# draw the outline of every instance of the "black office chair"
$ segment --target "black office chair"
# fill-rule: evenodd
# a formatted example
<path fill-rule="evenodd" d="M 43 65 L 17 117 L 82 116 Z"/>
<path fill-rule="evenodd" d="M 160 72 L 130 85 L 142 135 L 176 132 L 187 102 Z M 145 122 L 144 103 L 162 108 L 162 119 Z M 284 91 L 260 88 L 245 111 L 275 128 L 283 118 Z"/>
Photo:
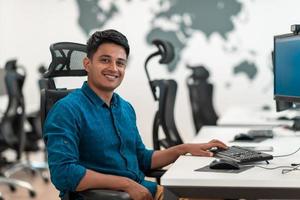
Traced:
<path fill-rule="evenodd" d="M 10 188 L 13 192 L 17 187 L 22 187 L 27 189 L 31 197 L 34 197 L 36 194 L 31 184 L 27 182 L 15 179 L 10 178 L 12 170 L 14 172 L 17 166 L 19 168 L 21 156 L 24 151 L 26 139 L 26 134 L 24 131 L 24 122 L 25 118 L 24 103 L 24 98 L 22 92 L 21 92 L 25 78 L 25 73 L 23 69 L 16 66 L 16 60 L 12 60 L 7 62 L 5 68 L 5 83 L 9 101 L 5 112 L 0 123 L 0 153 L 7 149 L 15 150 L 16 154 L 16 161 L 12 162 L 7 162 L 5 166 L 1 166 L 4 168 L 8 168 L 7 170 L 1 169 L 0 183 L 6 183 Z"/>
<path fill-rule="evenodd" d="M 201 66 L 194 66 L 196 67 L 187 66 L 187 68 L 191 69 L 192 73 L 186 80 L 189 92 L 190 100 L 192 111 L 193 119 L 196 132 L 197 134 L 203 125 L 216 125 L 218 117 L 215 111 L 213 104 L 213 85 L 208 82 L 209 73 L 205 67 Z"/>
<path fill-rule="evenodd" d="M 10 146 L 16 150 L 16 160 L 20 160 L 24 149 L 26 140 L 26 136 L 24 132 L 25 110 L 24 99 L 23 95 L 22 90 L 26 75 L 26 73 L 24 69 L 16 65 L 17 60 L 11 60 L 6 63 L 5 68 L 5 83 L 6 89 L 9 99 L 8 105 L 2 121 L 4 124 L 4 128 L 7 129 L 5 126 L 11 126 L 12 131 L 7 130 L 2 133 Z M 11 135 L 6 136 L 6 134 L 11 134 L 6 131 L 12 132 Z"/>
<path fill-rule="evenodd" d="M 182 144 L 183 142 L 177 129 L 174 118 L 174 112 L 175 102 L 177 90 L 177 85 L 176 81 L 171 79 L 167 80 L 161 79 L 163 80 L 153 80 L 152 83 L 153 86 L 159 89 L 158 106 L 159 107 L 155 115 L 153 126 L 153 141 L 154 149 L 158 150 L 162 148 L 168 148 L 177 145 Z M 159 136 L 159 128 L 162 128 L 164 135 L 165 133 L 165 138 L 161 139 Z"/>
<path fill-rule="evenodd" d="M 30 161 L 29 157 L 29 153 L 36 152 L 40 150 L 37 144 L 39 140 L 35 137 L 39 134 L 41 138 L 41 132 L 37 133 L 40 129 L 40 125 L 37 116 L 33 115 L 26 115 L 25 110 L 25 106 L 23 92 L 23 86 L 25 81 L 26 75 L 26 71 L 23 67 L 16 65 L 17 60 L 14 60 L 7 62 L 6 67 L 7 72 L 5 76 L 5 81 L 7 88 L 8 95 L 11 97 L 9 101 L 9 107 L 12 112 L 15 110 L 17 117 L 11 122 L 13 125 L 13 130 L 15 137 L 15 144 L 14 149 L 17 155 L 16 160 L 8 169 L 3 172 L 6 177 L 10 177 L 14 174 L 19 171 L 26 170 L 26 171 L 30 170 L 34 174 L 38 174 L 42 177 L 45 182 L 48 182 L 48 178 L 43 172 L 48 169 L 48 165 L 39 162 L 39 163 Z M 24 127 L 25 121 L 29 122 L 31 129 L 27 131 Z M 27 159 L 21 159 L 24 154 Z"/>
<path fill-rule="evenodd" d="M 156 56 L 161 56 L 161 59 L 159 61 L 160 64 L 167 64 L 171 62 L 175 57 L 173 45 L 170 42 L 156 39 L 152 43 L 157 46 L 158 50 L 150 55 L 146 60 L 144 65 L 148 81 L 155 101 L 158 101 L 158 109 L 155 115 L 153 125 L 153 133 L 152 131 L 154 149 L 158 150 L 162 148 L 168 148 L 175 145 L 184 143 L 180 136 L 175 123 L 174 116 L 174 108 L 176 96 L 177 88 L 177 84 L 175 80 L 167 80 L 163 79 L 159 80 L 151 80 L 148 72 L 147 65 L 150 59 Z M 164 138 L 160 138 L 159 130 L 160 126 L 163 129 Z M 158 89 L 159 90 L 159 94 L 155 91 Z"/>
<path fill-rule="evenodd" d="M 86 55 L 86 45 L 74 43 L 66 42 L 56 43 L 50 46 L 50 50 L 52 57 L 52 61 L 48 69 L 44 75 L 47 87 L 41 91 L 41 114 L 42 126 L 43 124 L 48 112 L 55 103 L 55 102 L 69 94 L 73 89 L 57 88 L 53 80 L 57 77 L 82 76 L 86 76 L 88 74 L 83 67 L 82 62 L 83 59 Z M 66 194 L 63 198 L 63 200 L 72 200 L 76 198 L 80 197 L 85 200 L 96 200 L 100 199 L 111 200 L 130 200 L 129 194 L 125 192 L 111 190 L 99 189 L 90 190 L 79 192 L 70 192 Z M 152 170 L 148 172 L 147 171 L 146 176 L 151 177 L 160 177 L 166 171 L 162 170 Z"/>

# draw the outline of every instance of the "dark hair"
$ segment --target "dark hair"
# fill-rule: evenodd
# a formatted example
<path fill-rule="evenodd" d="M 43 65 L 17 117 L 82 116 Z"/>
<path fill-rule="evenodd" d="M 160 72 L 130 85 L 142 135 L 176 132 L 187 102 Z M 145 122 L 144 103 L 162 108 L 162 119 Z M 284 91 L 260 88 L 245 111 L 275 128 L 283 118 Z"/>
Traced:
<path fill-rule="evenodd" d="M 121 33 L 115 30 L 111 29 L 107 30 L 101 31 L 97 31 L 91 35 L 87 42 L 87 56 L 88 58 L 92 58 L 92 57 L 97 50 L 100 45 L 104 43 L 114 43 L 123 47 L 125 50 L 127 57 L 129 56 L 129 52 L 130 50 L 127 38 Z"/>

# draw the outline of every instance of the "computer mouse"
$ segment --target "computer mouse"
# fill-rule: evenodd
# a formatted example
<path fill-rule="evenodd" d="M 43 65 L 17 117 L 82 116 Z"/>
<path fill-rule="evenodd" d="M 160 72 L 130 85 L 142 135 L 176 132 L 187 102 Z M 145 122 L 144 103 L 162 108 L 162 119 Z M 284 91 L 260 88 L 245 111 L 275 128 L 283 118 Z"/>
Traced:
<path fill-rule="evenodd" d="M 233 161 L 234 160 L 224 159 L 215 159 L 217 160 L 213 160 L 209 165 L 209 168 L 212 169 L 230 170 L 236 170 L 240 169 L 240 168 L 237 162 Z"/>
<path fill-rule="evenodd" d="M 245 133 L 241 133 L 237 135 L 235 135 L 234 140 L 237 141 L 251 141 L 255 139 L 256 138 L 251 135 Z"/>

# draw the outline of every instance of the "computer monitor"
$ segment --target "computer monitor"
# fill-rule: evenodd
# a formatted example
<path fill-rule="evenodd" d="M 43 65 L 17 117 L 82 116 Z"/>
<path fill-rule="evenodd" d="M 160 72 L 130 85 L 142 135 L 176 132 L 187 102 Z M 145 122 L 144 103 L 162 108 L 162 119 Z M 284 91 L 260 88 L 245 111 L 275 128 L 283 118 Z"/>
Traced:
<path fill-rule="evenodd" d="M 288 109 L 292 107 L 294 103 L 300 103 L 300 35 L 296 34 L 286 34 L 284 35 L 279 35 L 274 37 L 274 51 L 273 55 L 274 69 L 274 98 L 276 102 L 277 111 Z"/>
<path fill-rule="evenodd" d="M 292 102 L 288 102 L 279 100 L 275 100 L 276 102 L 276 111 L 278 112 L 283 111 L 289 109 L 293 106 L 293 103 Z M 273 70 L 275 65 L 274 62 L 274 51 L 272 51 L 271 54 L 273 68 Z M 275 81 L 275 78 L 274 79 Z"/>

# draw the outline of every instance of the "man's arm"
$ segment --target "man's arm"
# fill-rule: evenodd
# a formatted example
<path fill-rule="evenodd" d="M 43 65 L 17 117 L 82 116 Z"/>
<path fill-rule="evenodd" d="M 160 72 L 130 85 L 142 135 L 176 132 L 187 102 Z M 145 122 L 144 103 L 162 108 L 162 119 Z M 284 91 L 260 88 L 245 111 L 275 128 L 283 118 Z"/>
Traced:
<path fill-rule="evenodd" d="M 168 149 L 157 151 L 154 152 L 152 156 L 151 169 L 160 168 L 170 164 L 174 162 L 180 155 L 184 155 L 188 153 L 195 156 L 203 156 L 210 157 L 214 155 L 212 154 L 214 153 L 207 151 L 213 147 L 223 148 L 227 148 L 227 146 L 222 142 L 218 140 L 213 140 L 207 143 L 195 144 L 183 144 L 168 148 Z"/>
<path fill-rule="evenodd" d="M 76 189 L 76 191 L 81 191 L 89 189 L 104 189 L 117 190 L 127 192 L 132 199 L 137 200 L 153 200 L 152 196 L 148 189 L 132 180 L 128 178 L 119 176 L 112 175 L 108 175 L 100 173 L 87 169 L 85 174 L 79 183 Z"/>

